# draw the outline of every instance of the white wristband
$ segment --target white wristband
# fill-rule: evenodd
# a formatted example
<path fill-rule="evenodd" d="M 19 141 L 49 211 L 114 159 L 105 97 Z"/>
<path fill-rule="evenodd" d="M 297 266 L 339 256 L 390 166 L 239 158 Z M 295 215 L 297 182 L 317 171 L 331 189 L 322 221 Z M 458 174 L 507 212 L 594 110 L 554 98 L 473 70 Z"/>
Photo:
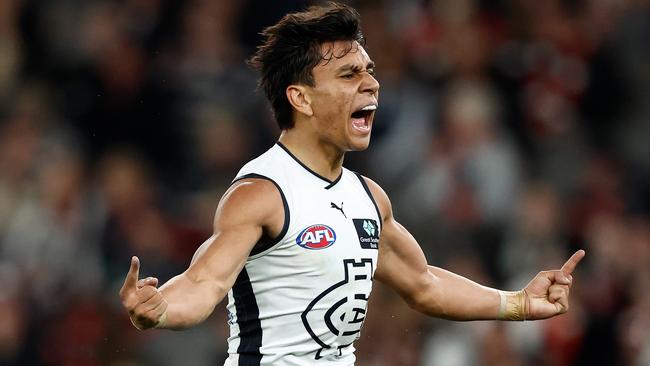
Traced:
<path fill-rule="evenodd" d="M 500 304 L 497 319 L 500 320 L 504 319 L 505 313 L 506 312 L 507 298 L 505 292 L 500 290 L 497 290 L 499 294 L 500 298 Z"/>

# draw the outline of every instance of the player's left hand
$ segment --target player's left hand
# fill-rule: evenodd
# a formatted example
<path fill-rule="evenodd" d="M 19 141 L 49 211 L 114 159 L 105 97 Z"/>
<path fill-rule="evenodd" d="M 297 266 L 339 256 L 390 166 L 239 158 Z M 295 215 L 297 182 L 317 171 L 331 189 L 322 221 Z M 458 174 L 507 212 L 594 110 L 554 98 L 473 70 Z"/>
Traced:
<path fill-rule="evenodd" d="M 526 296 L 526 320 L 531 320 L 544 319 L 567 312 L 569 309 L 569 294 L 572 283 L 572 274 L 578 264 L 585 255 L 585 250 L 579 250 L 573 254 L 559 270 L 545 271 L 538 273 L 528 285 L 524 289 Z"/>

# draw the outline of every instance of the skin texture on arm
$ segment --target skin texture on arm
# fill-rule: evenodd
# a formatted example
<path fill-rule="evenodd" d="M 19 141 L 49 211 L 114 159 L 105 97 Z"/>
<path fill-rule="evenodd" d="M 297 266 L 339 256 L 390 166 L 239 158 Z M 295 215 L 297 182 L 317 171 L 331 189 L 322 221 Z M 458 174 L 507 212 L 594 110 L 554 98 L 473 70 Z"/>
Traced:
<path fill-rule="evenodd" d="M 155 277 L 138 280 L 139 260 L 134 257 L 120 294 L 124 306 L 128 311 L 132 322 L 138 329 L 155 328 L 185 329 L 203 321 L 211 314 L 215 306 L 222 300 L 233 285 L 253 248 L 263 234 L 274 237 L 280 232 L 284 218 L 283 206 L 279 192 L 272 182 L 259 179 L 246 179 L 236 183 L 224 194 L 215 214 L 213 235 L 198 248 L 187 270 L 171 279 L 161 287 L 157 288 L 158 281 Z"/>
<path fill-rule="evenodd" d="M 390 202 L 383 190 L 373 181 L 366 179 L 373 195 L 381 212 L 383 223 L 379 247 L 379 260 L 375 276 L 380 281 L 385 283 L 395 290 L 413 309 L 428 315 L 447 319 L 460 320 L 495 319 L 499 309 L 500 297 L 497 290 L 482 286 L 470 280 L 440 268 L 428 265 L 425 257 L 419 245 L 410 233 L 394 219 Z"/>
<path fill-rule="evenodd" d="M 521 292 L 504 292 L 481 285 L 464 277 L 438 267 L 428 265 L 425 257 L 417 242 L 409 232 L 394 219 L 390 202 L 384 191 L 374 181 L 365 178 L 381 212 L 383 224 L 379 247 L 379 260 L 375 277 L 397 291 L 413 309 L 428 315 L 453 320 L 487 320 L 502 319 L 506 320 L 543 319 L 566 312 L 568 308 L 569 289 L 572 281 L 571 274 L 584 255 L 584 251 L 579 251 L 570 258 L 560 270 L 540 272 Z"/>

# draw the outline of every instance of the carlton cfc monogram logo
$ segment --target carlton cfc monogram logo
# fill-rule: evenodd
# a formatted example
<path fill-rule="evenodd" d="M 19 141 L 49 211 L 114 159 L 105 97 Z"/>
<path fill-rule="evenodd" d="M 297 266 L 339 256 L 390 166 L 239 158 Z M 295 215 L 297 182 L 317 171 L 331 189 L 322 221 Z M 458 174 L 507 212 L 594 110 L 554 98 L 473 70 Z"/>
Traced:
<path fill-rule="evenodd" d="M 336 235 L 333 229 L 326 225 L 318 224 L 320 225 L 312 225 L 302 230 L 298 235 L 296 239 L 296 243 L 303 248 L 315 250 L 328 248 L 336 242 Z"/>

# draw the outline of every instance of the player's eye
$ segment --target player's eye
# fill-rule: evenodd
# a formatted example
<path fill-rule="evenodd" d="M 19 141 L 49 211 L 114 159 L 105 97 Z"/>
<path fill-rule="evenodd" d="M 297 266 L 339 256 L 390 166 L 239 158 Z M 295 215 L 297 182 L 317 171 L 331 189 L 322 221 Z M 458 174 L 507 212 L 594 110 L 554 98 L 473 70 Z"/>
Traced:
<path fill-rule="evenodd" d="M 375 72 L 374 68 L 371 68 L 367 70 L 368 74 L 373 75 L 371 76 L 375 76 Z"/>
<path fill-rule="evenodd" d="M 345 74 L 341 76 L 342 78 L 347 79 L 352 79 L 354 76 L 354 74 L 350 73 L 349 74 Z"/>

